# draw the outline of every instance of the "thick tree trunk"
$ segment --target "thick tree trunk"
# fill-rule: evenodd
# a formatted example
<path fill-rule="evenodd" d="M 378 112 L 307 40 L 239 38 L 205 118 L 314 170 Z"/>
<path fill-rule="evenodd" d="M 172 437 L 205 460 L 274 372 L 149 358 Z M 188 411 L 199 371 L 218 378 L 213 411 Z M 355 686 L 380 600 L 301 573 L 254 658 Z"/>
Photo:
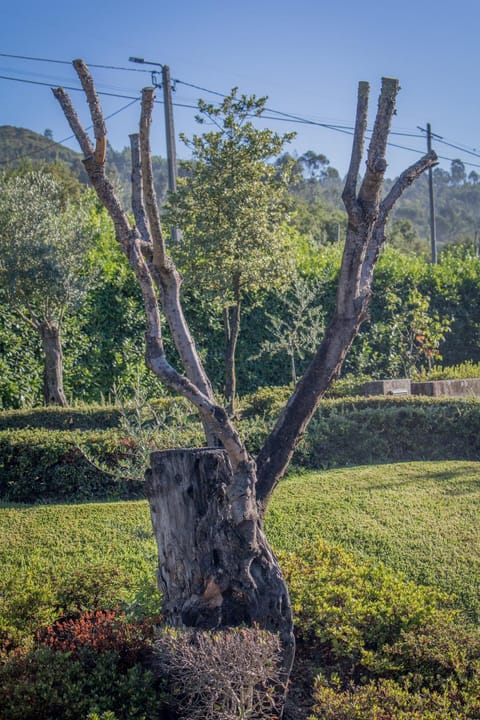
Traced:
<path fill-rule="evenodd" d="M 151 467 L 146 476 L 146 488 L 159 555 L 158 583 L 163 596 L 163 611 L 168 621 L 175 625 L 203 628 L 219 628 L 231 626 L 256 624 L 269 631 L 279 634 L 282 642 L 285 679 L 289 676 L 294 654 L 294 641 L 291 607 L 287 588 L 280 568 L 263 532 L 261 516 L 253 503 L 253 510 L 247 516 L 238 513 L 228 491 L 236 483 L 226 452 L 219 449 L 202 448 L 190 450 L 173 450 L 151 453 Z"/>
<path fill-rule="evenodd" d="M 39 332 L 41 337 L 44 354 L 43 395 L 45 405 L 56 405 L 64 407 L 68 404 L 64 394 L 63 385 L 63 358 L 60 335 L 60 330 L 56 323 L 46 321 L 39 324 Z"/>

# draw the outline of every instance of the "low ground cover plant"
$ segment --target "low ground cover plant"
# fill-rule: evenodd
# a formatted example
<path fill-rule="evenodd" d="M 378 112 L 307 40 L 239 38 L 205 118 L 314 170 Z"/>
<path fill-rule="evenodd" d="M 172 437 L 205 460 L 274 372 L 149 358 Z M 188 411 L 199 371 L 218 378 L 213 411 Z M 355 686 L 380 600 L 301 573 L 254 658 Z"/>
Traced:
<path fill-rule="evenodd" d="M 480 636 L 478 628 L 466 622 L 451 598 L 434 590 L 418 586 L 378 563 L 359 562 L 343 550 L 316 539 L 294 552 L 281 552 L 281 560 L 291 593 L 298 645 L 297 652 L 304 683 L 311 683 L 311 699 L 316 717 L 332 720 L 398 720 L 454 720 L 477 720 L 480 703 Z M 144 619 L 139 622 L 120 609 L 89 611 L 64 617 L 37 631 L 30 642 L 3 654 L 0 672 L 2 718 L 6 720 L 85 720 L 89 714 L 124 720 L 165 717 L 166 707 L 183 717 L 193 717 L 200 711 L 213 720 L 238 717 L 238 700 L 227 699 L 228 687 L 216 680 L 210 663 L 231 668 L 232 682 L 240 682 L 234 671 L 243 675 L 245 662 L 258 674 L 246 648 L 255 649 L 255 659 L 267 668 L 261 704 L 272 711 L 272 689 L 278 679 L 274 672 L 275 640 L 253 630 L 239 629 L 228 636 L 161 629 L 141 604 L 136 608 Z M 246 682 L 250 692 L 243 699 L 248 709 L 244 717 L 262 717 L 252 693 L 252 683 Z M 198 672 L 199 662 L 203 669 L 202 682 Z"/>

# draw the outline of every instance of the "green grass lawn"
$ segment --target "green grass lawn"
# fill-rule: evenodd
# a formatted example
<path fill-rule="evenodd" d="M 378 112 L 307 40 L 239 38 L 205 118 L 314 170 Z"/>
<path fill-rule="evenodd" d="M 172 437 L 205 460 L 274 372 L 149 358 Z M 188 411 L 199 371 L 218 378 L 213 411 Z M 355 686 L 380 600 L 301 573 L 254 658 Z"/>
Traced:
<path fill-rule="evenodd" d="M 276 549 L 294 549 L 319 534 L 329 543 L 339 543 L 359 556 L 379 559 L 412 579 L 456 594 L 475 622 L 480 620 L 480 463 L 451 461 L 359 467 L 323 472 L 312 472 L 292 475 L 278 487 L 267 518 L 267 532 Z M 24 635 L 72 608 L 91 606 L 93 597 L 97 605 L 139 601 L 148 604 L 154 583 L 156 552 L 146 501 L 75 505 L 7 506 L 0 508 L 0 631 Z"/>
<path fill-rule="evenodd" d="M 267 531 L 277 547 L 294 549 L 319 532 L 328 543 L 337 543 L 361 557 L 375 558 L 419 583 L 433 586 L 456 595 L 460 604 L 475 622 L 480 622 L 480 463 L 450 461 L 446 462 L 414 462 L 333 470 L 326 472 L 309 472 L 289 477 L 278 488 L 267 519 Z"/>

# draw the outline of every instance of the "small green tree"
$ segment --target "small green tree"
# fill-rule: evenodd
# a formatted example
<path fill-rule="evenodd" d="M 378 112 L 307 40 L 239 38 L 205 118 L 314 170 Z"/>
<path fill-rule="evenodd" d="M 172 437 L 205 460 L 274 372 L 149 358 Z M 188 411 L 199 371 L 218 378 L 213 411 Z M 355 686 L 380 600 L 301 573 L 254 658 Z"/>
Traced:
<path fill-rule="evenodd" d="M 188 176 L 179 180 L 179 189 L 168 205 L 167 216 L 169 224 L 182 228 L 182 242 L 172 248 L 173 255 L 191 283 L 211 293 L 222 310 L 225 338 L 225 395 L 229 408 L 233 409 L 236 390 L 235 354 L 240 327 L 241 303 L 246 293 L 254 293 L 260 289 L 279 286 L 290 277 L 295 265 L 295 258 L 291 251 L 295 231 L 289 224 L 286 189 L 286 177 L 269 160 L 278 155 L 292 134 L 280 135 L 267 129 L 257 129 L 249 119 L 252 115 L 260 118 L 265 108 L 266 98 L 239 96 L 235 87 L 218 107 L 200 100 L 198 122 L 215 124 L 216 130 L 193 136 L 191 141 L 181 137 L 192 152 L 192 160 L 186 164 Z"/>
<path fill-rule="evenodd" d="M 48 172 L 35 170 L 21 175 L 3 174 L 0 178 L 0 285 L 4 291 L 7 301 L 18 318 L 35 329 L 40 336 L 44 355 L 44 369 L 43 392 L 45 404 L 67 405 L 63 387 L 63 361 L 61 339 L 61 328 L 66 313 L 81 298 L 87 283 L 87 277 L 82 275 L 85 254 L 93 236 L 90 226 L 90 212 L 93 200 L 90 193 L 85 194 L 79 204 L 70 204 L 63 196 L 61 184 Z"/>
<path fill-rule="evenodd" d="M 281 305 L 280 312 L 275 314 L 267 313 L 269 324 L 268 328 L 271 338 L 263 342 L 260 347 L 260 352 L 256 357 L 260 357 L 265 354 L 273 355 L 286 354 L 290 362 L 292 386 L 296 385 L 298 378 L 298 361 L 307 358 L 311 359 L 322 337 L 325 327 L 325 310 L 319 303 L 319 283 L 313 284 L 300 276 L 295 279 L 286 293 L 281 296 Z"/>

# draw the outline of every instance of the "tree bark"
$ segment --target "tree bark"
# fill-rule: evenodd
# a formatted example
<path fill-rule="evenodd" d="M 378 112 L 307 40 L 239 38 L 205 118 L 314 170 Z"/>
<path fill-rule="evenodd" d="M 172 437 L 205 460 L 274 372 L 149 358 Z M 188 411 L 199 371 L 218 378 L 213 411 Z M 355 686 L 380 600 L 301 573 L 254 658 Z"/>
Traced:
<path fill-rule="evenodd" d="M 255 503 L 253 491 L 256 479 L 254 465 L 240 470 L 250 476 L 247 481 L 252 493 L 240 491 L 237 498 L 231 488 L 245 486 L 245 480 L 233 472 L 226 452 L 215 447 L 189 450 L 181 449 L 151 453 L 151 468 L 146 475 L 146 490 L 150 505 L 152 522 L 158 546 L 158 584 L 163 596 L 163 610 L 168 621 L 175 625 L 203 628 L 217 628 L 257 624 L 262 628 L 280 635 L 283 651 L 283 668 L 286 680 L 289 675 L 294 654 L 294 640 L 291 608 L 288 591 L 280 568 L 263 532 L 262 517 Z M 242 494 L 248 498 L 240 513 L 237 502 Z"/>
<path fill-rule="evenodd" d="M 60 335 L 60 330 L 56 323 L 45 321 L 38 324 L 39 330 L 41 338 L 44 355 L 43 394 L 45 405 L 56 405 L 64 407 L 68 404 L 64 394 L 63 385 L 63 356 Z"/>

